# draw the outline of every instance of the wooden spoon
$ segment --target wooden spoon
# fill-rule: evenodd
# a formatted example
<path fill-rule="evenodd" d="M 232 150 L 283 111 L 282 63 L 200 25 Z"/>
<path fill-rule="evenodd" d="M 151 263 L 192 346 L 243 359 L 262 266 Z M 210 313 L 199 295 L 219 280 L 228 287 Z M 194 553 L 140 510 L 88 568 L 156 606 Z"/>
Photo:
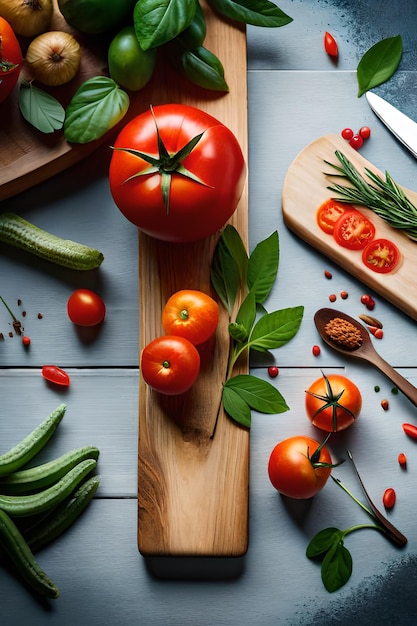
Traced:
<path fill-rule="evenodd" d="M 416 407 L 417 405 L 417 388 L 413 385 L 399 373 L 377 353 L 372 343 L 369 333 L 365 327 L 350 316 L 346 314 L 331 308 L 324 308 L 319 310 L 315 313 L 314 320 L 317 329 L 321 337 L 325 343 L 340 353 L 370 362 L 393 382 Z M 340 318 L 347 321 L 360 331 L 362 340 L 361 345 L 354 348 L 353 349 L 336 342 L 326 333 L 325 327 L 329 321 L 335 318 Z"/>

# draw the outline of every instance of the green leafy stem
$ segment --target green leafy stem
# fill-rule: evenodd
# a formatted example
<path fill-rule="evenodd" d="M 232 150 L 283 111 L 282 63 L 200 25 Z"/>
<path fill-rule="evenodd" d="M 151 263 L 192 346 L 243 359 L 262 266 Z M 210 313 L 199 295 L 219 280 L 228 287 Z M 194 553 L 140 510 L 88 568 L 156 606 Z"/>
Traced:
<path fill-rule="evenodd" d="M 284 345 L 290 341 L 298 331 L 303 317 L 304 307 L 300 306 L 283 309 L 268 313 L 263 305 L 271 291 L 277 276 L 279 261 L 279 239 L 276 231 L 259 243 L 249 256 L 239 234 L 233 226 L 228 225 L 224 230 L 215 250 L 211 270 L 211 280 L 216 293 L 229 314 L 229 324 L 230 346 L 226 378 L 223 389 L 222 400 L 225 411 L 234 420 L 243 426 L 250 427 L 252 409 L 262 413 L 274 414 L 284 412 L 289 408 L 280 392 L 269 382 L 250 374 L 234 374 L 236 365 L 253 350 L 260 352 L 268 352 Z"/>

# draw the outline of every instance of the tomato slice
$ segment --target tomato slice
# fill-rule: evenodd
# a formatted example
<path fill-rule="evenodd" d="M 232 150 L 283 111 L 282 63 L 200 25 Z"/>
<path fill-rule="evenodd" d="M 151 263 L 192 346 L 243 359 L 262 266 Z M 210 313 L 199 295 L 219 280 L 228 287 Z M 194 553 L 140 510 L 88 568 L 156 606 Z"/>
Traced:
<path fill-rule="evenodd" d="M 344 213 L 337 221 L 334 228 L 334 238 L 339 245 L 352 250 L 361 250 L 374 238 L 375 232 L 375 228 L 371 221 L 366 216 L 356 209 L 352 209 Z"/>
<path fill-rule="evenodd" d="M 388 273 L 393 271 L 398 265 L 401 259 L 401 253 L 395 244 L 391 241 L 387 239 L 375 239 L 368 244 L 363 251 L 362 256 L 363 262 L 367 268 L 379 273 Z"/>
<path fill-rule="evenodd" d="M 353 205 L 338 203 L 332 199 L 328 199 L 320 205 L 317 211 L 316 216 L 317 223 L 321 230 L 328 234 L 333 234 L 335 225 L 338 219 L 349 209 L 353 209 Z"/>

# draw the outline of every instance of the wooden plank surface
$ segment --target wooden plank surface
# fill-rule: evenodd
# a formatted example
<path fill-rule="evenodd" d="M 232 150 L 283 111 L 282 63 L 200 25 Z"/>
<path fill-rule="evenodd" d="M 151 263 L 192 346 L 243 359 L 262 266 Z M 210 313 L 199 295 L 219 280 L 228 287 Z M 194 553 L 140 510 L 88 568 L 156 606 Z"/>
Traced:
<path fill-rule="evenodd" d="M 377 273 L 365 267 L 362 261 L 362 252 L 349 250 L 337 244 L 333 237 L 324 233 L 317 225 L 316 212 L 321 204 L 333 195 L 326 187 L 337 180 L 325 175 L 333 169 L 323 161 L 339 164 L 334 151 L 339 150 L 351 161 L 362 175 L 367 167 L 384 178 L 384 174 L 355 150 L 350 147 L 347 142 L 337 135 L 330 134 L 322 137 L 308 145 L 295 159 L 289 168 L 284 181 L 282 196 L 282 206 L 284 221 L 297 235 L 341 266 L 347 271 L 381 295 L 415 320 L 417 319 L 417 284 L 415 280 L 415 269 L 417 262 L 417 244 L 401 232 L 391 227 L 372 211 L 363 207 L 358 207 L 360 211 L 367 215 L 376 227 L 375 238 L 388 238 L 396 244 L 402 255 L 402 262 L 393 272 L 386 274 Z M 417 193 L 403 187 L 406 194 L 412 202 L 417 203 Z"/>
<path fill-rule="evenodd" d="M 240 556 L 246 552 L 248 539 L 248 500 L 249 432 L 230 421 L 221 407 L 222 382 L 224 381 L 229 347 L 227 313 L 223 310 L 214 341 L 203 347 L 201 373 L 197 382 L 189 393 L 177 398 L 164 397 L 153 392 L 141 381 L 140 385 L 138 477 L 138 546 L 143 555 Z M 228 94 L 215 94 L 194 88 L 175 77 L 164 67 L 158 68 L 159 77 L 145 92 L 148 103 L 183 102 L 203 109 L 228 126 L 239 140 L 243 153 L 247 157 L 246 37 L 244 28 L 221 20 L 205 7 L 207 30 L 205 45 L 221 59 L 230 89 Z M 161 243 L 140 233 L 139 242 L 140 301 L 140 349 L 162 332 L 160 319 L 163 305 L 171 293 L 182 288 L 195 288 L 210 293 L 210 265 L 218 234 L 197 243 L 182 245 Z M 232 220 L 246 244 L 248 225 L 248 197 L 246 187 Z"/>

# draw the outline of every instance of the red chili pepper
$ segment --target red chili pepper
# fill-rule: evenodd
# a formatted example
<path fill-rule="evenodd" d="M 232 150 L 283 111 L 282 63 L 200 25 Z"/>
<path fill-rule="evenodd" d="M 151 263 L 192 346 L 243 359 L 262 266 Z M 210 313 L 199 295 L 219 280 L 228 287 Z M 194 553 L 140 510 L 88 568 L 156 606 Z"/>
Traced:
<path fill-rule="evenodd" d="M 324 46 L 325 50 L 328 55 L 336 58 L 338 55 L 338 46 L 336 41 L 332 35 L 328 32 L 326 30 L 324 37 Z"/>
<path fill-rule="evenodd" d="M 404 453 L 400 453 L 398 456 L 398 461 L 399 465 L 403 468 L 405 468 L 407 464 L 407 458 L 405 454 Z"/>
<path fill-rule="evenodd" d="M 417 426 L 407 423 L 403 423 L 405 424 L 402 424 L 403 431 L 404 431 L 406 435 L 413 439 L 417 439 Z"/>
<path fill-rule="evenodd" d="M 68 374 L 62 369 L 56 366 L 52 365 L 44 365 L 42 368 L 42 376 L 48 381 L 57 385 L 68 387 L 70 384 L 70 378 Z"/>
<path fill-rule="evenodd" d="M 396 493 L 394 489 L 392 488 L 388 488 L 384 491 L 383 498 L 383 503 L 385 508 L 387 509 L 391 509 L 395 505 L 396 499 Z"/>
<path fill-rule="evenodd" d="M 268 375 L 272 378 L 278 377 L 279 371 L 278 367 L 274 366 L 270 366 L 269 368 L 268 366 Z"/>

